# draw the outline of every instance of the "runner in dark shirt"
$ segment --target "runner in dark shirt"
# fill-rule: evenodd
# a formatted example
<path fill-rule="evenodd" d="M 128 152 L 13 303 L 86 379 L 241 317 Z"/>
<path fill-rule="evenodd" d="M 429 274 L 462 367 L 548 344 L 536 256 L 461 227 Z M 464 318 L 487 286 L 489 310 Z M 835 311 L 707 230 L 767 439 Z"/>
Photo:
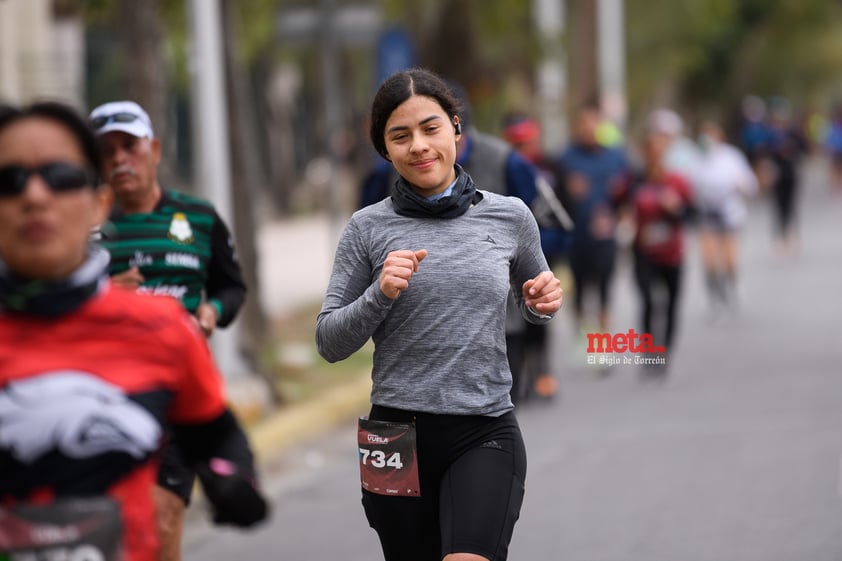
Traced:
<path fill-rule="evenodd" d="M 644 169 L 636 174 L 630 174 L 626 180 L 620 183 L 614 194 L 615 201 L 627 210 L 635 225 L 634 252 L 634 271 L 641 299 L 641 326 L 644 333 L 651 334 L 655 345 L 664 347 L 667 353 L 672 349 L 676 332 L 682 265 L 684 258 L 684 221 L 692 204 L 692 196 L 689 184 L 682 176 L 665 170 L 663 155 L 670 138 L 659 132 L 649 132 L 645 138 L 643 147 Z M 662 303 L 655 296 L 660 286 L 666 289 L 666 301 Z M 656 374 L 666 373 L 666 357 L 664 363 L 657 363 Z"/>

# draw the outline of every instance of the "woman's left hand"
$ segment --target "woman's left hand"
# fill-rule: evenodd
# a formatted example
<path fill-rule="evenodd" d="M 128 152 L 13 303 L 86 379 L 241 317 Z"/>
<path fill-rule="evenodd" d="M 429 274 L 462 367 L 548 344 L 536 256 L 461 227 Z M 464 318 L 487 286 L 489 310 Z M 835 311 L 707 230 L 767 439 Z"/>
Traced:
<path fill-rule="evenodd" d="M 549 315 L 559 310 L 561 306 L 563 293 L 561 288 L 559 279 L 550 271 L 544 271 L 534 278 L 525 282 L 522 287 L 522 292 L 526 305 L 534 311 L 539 314 Z"/>

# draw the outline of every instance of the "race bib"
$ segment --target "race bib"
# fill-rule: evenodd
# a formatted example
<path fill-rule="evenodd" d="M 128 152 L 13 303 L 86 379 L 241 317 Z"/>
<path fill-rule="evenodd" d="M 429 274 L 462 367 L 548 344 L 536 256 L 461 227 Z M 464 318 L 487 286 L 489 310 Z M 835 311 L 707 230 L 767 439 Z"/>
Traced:
<path fill-rule="evenodd" d="M 413 424 L 378 421 L 360 417 L 358 425 L 358 437 L 360 472 L 362 488 L 373 493 L 392 496 L 420 496 L 420 487 L 417 460 L 416 432 Z"/>
<path fill-rule="evenodd" d="M 0 561 L 122 561 L 125 557 L 122 552 L 122 542 L 123 530 L 119 506 L 113 499 L 102 497 L 65 500 L 43 505 L 18 505 L 7 508 L 0 507 Z"/>

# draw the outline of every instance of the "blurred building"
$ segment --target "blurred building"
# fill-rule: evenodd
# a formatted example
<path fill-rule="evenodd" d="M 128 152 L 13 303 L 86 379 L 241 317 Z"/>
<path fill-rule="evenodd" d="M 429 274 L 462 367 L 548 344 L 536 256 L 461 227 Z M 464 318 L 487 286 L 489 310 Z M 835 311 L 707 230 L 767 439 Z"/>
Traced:
<path fill-rule="evenodd" d="M 0 101 L 22 103 L 42 98 L 59 99 L 81 108 L 84 104 L 84 56 L 85 46 L 84 29 L 78 17 L 63 15 L 56 9 L 54 0 L 0 0 Z"/>

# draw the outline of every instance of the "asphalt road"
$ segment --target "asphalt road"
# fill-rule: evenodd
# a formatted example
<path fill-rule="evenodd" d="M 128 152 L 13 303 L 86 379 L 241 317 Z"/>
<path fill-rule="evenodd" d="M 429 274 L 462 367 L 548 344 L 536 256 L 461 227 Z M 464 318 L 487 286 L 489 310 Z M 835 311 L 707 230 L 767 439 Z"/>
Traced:
<path fill-rule="evenodd" d="M 733 316 L 712 320 L 707 309 L 694 236 L 690 236 L 678 347 L 670 359 L 669 377 L 661 384 L 642 377 L 638 367 L 615 366 L 603 375 L 587 365 L 583 348 L 576 340 L 568 318 L 562 314 L 553 325 L 554 360 L 563 393 L 551 403 L 529 403 L 517 409 L 529 452 L 527 494 L 511 548 L 510 559 L 603 561 L 842 561 L 842 333 L 838 320 L 842 315 L 842 196 L 833 196 L 824 185 L 822 169 L 810 168 L 800 208 L 802 247 L 799 254 L 783 257 L 772 253 L 770 212 L 766 200 L 755 200 L 743 239 L 741 303 Z M 185 541 L 185 561 L 217 561 L 274 559 L 368 561 L 381 558 L 376 535 L 368 528 L 359 501 L 354 426 L 350 423 L 269 459 L 263 471 L 275 507 L 272 521 L 251 533 L 212 528 L 193 517 Z M 615 328 L 619 333 L 636 326 L 637 302 L 626 262 L 617 270 Z"/>

